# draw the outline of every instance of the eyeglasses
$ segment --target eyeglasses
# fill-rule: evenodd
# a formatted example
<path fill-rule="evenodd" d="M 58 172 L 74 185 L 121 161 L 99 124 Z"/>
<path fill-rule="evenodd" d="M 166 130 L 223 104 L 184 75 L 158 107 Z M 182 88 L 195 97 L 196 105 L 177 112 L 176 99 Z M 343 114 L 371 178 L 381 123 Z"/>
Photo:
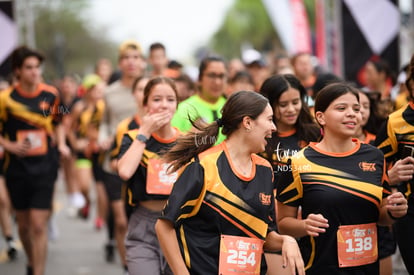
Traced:
<path fill-rule="evenodd" d="M 213 80 L 216 79 L 223 80 L 227 78 L 227 75 L 225 74 L 220 74 L 210 73 L 206 73 L 205 76 Z"/>

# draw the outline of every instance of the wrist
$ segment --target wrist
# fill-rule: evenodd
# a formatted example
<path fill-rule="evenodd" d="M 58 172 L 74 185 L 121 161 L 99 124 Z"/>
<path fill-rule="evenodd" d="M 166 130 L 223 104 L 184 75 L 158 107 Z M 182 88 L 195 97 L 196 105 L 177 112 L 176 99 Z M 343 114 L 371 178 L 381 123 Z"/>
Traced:
<path fill-rule="evenodd" d="M 286 235 L 281 236 L 283 237 L 283 242 L 286 243 L 286 242 L 291 243 L 297 243 L 297 242 L 293 237 Z"/>
<path fill-rule="evenodd" d="M 149 137 L 148 139 L 148 136 L 144 134 L 139 132 L 136 137 L 135 139 L 140 142 L 144 144 L 148 141 Z"/>
<path fill-rule="evenodd" d="M 393 220 L 397 220 L 400 218 L 398 217 L 393 216 L 391 212 L 389 211 L 391 210 L 387 210 L 387 213 L 389 217 Z"/>

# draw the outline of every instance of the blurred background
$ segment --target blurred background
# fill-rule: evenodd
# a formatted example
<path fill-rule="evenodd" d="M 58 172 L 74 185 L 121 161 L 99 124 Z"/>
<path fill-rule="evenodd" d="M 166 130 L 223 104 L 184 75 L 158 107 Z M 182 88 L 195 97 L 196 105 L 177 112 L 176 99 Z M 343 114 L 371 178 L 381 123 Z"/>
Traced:
<path fill-rule="evenodd" d="M 140 42 L 147 55 L 150 43 L 161 42 L 166 46 L 168 57 L 181 63 L 189 71 L 198 65 L 200 58 L 212 53 L 221 55 L 228 60 L 241 57 L 248 49 L 255 49 L 271 67 L 278 54 L 292 55 L 299 52 L 311 52 L 315 57 L 315 63 L 325 70 L 330 71 L 348 80 L 359 82 L 360 71 L 368 59 L 382 58 L 386 60 L 397 73 L 408 61 L 414 50 L 414 37 L 413 0 L 259 0 L 216 0 L 202 1 L 180 0 L 116 0 L 20 0 L 8 1 L 0 0 L 0 76 L 6 77 L 10 72 L 8 56 L 15 46 L 23 44 L 36 48 L 46 55 L 44 77 L 47 82 L 69 73 L 84 75 L 92 71 L 95 60 L 103 57 L 108 58 L 116 65 L 117 46 L 125 39 L 134 39 Z"/>

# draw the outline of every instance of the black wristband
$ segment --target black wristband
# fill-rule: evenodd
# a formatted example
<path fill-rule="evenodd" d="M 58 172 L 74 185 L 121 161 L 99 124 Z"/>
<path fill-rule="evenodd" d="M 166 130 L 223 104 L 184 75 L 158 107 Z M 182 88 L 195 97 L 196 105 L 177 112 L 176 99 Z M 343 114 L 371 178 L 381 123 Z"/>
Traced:
<path fill-rule="evenodd" d="M 398 220 L 399 218 L 393 216 L 389 210 L 387 210 L 387 213 L 392 220 Z"/>

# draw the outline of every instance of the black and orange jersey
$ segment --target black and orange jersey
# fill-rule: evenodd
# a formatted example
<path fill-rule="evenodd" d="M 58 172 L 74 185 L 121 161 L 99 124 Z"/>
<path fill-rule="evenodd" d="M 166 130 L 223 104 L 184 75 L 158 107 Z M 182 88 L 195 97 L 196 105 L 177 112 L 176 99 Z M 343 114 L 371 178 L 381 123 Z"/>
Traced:
<path fill-rule="evenodd" d="M 375 143 L 376 135 L 373 134 L 365 130 L 364 129 L 365 139 L 365 140 L 361 142 L 367 143 L 365 144 L 370 144 L 375 146 Z"/>
<path fill-rule="evenodd" d="M 238 173 L 231 160 L 225 142 L 209 149 L 202 153 L 183 168 L 174 186 L 161 218 L 169 220 L 174 223 L 182 255 L 191 274 L 218 274 L 220 234 L 256 238 L 264 240 L 268 232 L 275 230 L 274 213 L 273 173 L 270 163 L 256 154 L 252 155 L 253 168 L 250 176 L 244 176 Z M 261 274 L 265 274 L 266 266 L 263 255 Z"/>
<path fill-rule="evenodd" d="M 7 177 L 41 175 L 56 170 L 58 165 L 58 157 L 55 144 L 56 140 L 54 132 L 56 125 L 61 122 L 62 114 L 59 110 L 59 99 L 57 90 L 53 87 L 41 82 L 33 93 L 26 92 L 18 85 L 5 91 L 0 94 L 0 119 L 2 123 L 2 133 L 5 138 L 14 142 L 20 139 L 28 139 L 31 143 L 33 149 L 27 156 L 20 158 L 8 152 L 5 153 L 4 169 Z"/>
<path fill-rule="evenodd" d="M 111 151 L 110 156 L 111 159 L 115 159 L 119 157 L 118 156 L 124 134 L 131 130 L 138 129 L 141 123 L 138 115 L 135 115 L 135 116 L 127 118 L 121 121 L 117 126 L 115 139 L 111 147 Z"/>
<path fill-rule="evenodd" d="M 373 264 L 355 267 L 339 268 L 337 246 L 337 231 L 340 225 L 354 225 L 376 223 L 379 218 L 380 207 L 382 200 L 389 192 L 385 187 L 387 182 L 385 163 L 383 153 L 372 145 L 362 143 L 357 139 L 352 140 L 357 144 L 351 151 L 342 153 L 330 153 L 320 150 L 313 142 L 291 158 L 289 171 L 280 175 L 278 185 L 276 199 L 283 204 L 296 207 L 302 206 L 302 218 L 304 219 L 310 214 L 321 214 L 328 220 L 329 226 L 325 232 L 316 237 L 307 236 L 300 238 L 299 243 L 306 269 L 306 274 L 372 274 L 378 267 L 378 261 Z"/>
<path fill-rule="evenodd" d="M 101 124 L 104 112 L 105 106 L 105 104 L 103 100 L 98 100 L 95 105 L 91 108 L 89 108 L 85 107 L 80 114 L 79 118 L 78 119 L 78 123 L 77 136 L 80 137 L 87 137 L 87 133 L 89 128 L 92 127 L 96 129 L 99 129 L 99 125 Z"/>
<path fill-rule="evenodd" d="M 146 145 L 139 165 L 133 176 L 127 181 L 126 198 L 126 202 L 130 206 L 135 207 L 140 201 L 157 200 L 164 200 L 168 198 L 169 195 L 148 193 L 147 188 L 148 175 L 149 171 L 149 165 L 152 160 L 159 160 L 160 156 L 159 154 L 171 148 L 175 143 L 180 133 L 178 129 L 174 128 L 176 132 L 175 136 L 170 139 L 164 139 L 153 133 L 146 143 Z M 123 156 L 137 136 L 139 130 L 135 129 L 127 132 L 124 135 L 118 156 L 119 160 Z"/>
<path fill-rule="evenodd" d="M 389 115 L 385 123 L 377 135 L 375 142 L 375 145 L 383 152 L 388 164 L 391 165 L 398 160 L 406 157 L 404 154 L 404 146 L 414 146 L 414 102 L 410 101 L 405 107 L 403 107 Z M 401 183 L 398 187 L 399 191 L 406 195 L 406 197 L 413 197 L 414 180 L 410 180 L 409 182 Z"/>
<path fill-rule="evenodd" d="M 270 155 L 266 152 L 261 153 L 260 155 L 267 159 L 271 163 L 273 168 L 276 174 L 279 165 L 286 165 L 287 159 L 295 154 L 309 143 L 303 140 L 300 140 L 295 129 L 288 132 L 277 132 L 273 133 L 272 141 L 269 141 L 268 147 L 269 146 L 273 147 L 271 149 L 272 154 Z M 278 142 L 271 142 L 276 141 Z"/>

